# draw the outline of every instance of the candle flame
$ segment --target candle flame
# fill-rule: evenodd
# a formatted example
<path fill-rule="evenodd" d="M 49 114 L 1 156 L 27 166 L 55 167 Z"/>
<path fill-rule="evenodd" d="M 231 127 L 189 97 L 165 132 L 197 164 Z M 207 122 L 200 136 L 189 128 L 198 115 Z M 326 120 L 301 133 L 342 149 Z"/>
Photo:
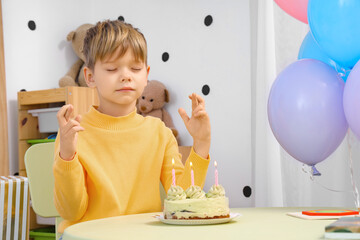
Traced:
<path fill-rule="evenodd" d="M 192 167 L 192 162 L 190 162 L 190 167 Z"/>
<path fill-rule="evenodd" d="M 174 163 L 174 159 L 172 159 L 172 165 L 174 165 L 175 161 Z"/>
<path fill-rule="evenodd" d="M 214 161 L 214 166 L 217 167 L 217 163 L 218 162 Z"/>

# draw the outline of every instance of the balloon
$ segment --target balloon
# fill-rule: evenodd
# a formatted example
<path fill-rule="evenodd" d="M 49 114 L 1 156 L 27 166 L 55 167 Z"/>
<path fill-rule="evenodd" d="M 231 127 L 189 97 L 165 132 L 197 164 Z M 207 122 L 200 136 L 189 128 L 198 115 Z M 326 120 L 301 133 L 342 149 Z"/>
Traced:
<path fill-rule="evenodd" d="M 350 128 L 354 133 L 360 140 L 360 60 L 354 67 L 350 73 L 345 86 L 344 90 L 343 105 L 346 118 Z"/>
<path fill-rule="evenodd" d="M 348 125 L 345 118 L 342 101 L 343 97 L 344 82 L 337 74 L 335 70 L 328 65 L 318 60 L 312 59 L 302 59 L 291 64 L 280 73 L 273 84 L 270 93 L 268 101 L 268 119 L 273 132 L 277 140 L 286 151 L 292 156 L 299 161 L 312 166 L 326 159 L 339 145 L 342 141 L 347 131 Z"/>
<path fill-rule="evenodd" d="M 308 0 L 274 0 L 281 9 L 282 9 L 291 16 L 307 24 L 308 23 L 307 14 L 307 10 Z"/>
<path fill-rule="evenodd" d="M 340 77 L 341 77 L 345 82 L 351 70 L 343 67 L 338 64 L 327 55 L 319 46 L 315 41 L 311 33 L 312 32 L 308 32 L 303 41 L 298 54 L 298 59 L 310 58 L 315 59 L 322 61 L 326 63 L 332 67 L 338 72 Z"/>
<path fill-rule="evenodd" d="M 309 0 L 308 9 L 308 20 L 311 32 L 314 38 L 319 45 L 329 57 L 341 65 L 348 68 L 352 68 L 360 58 L 360 19 L 359 15 L 360 11 L 360 0 Z"/>

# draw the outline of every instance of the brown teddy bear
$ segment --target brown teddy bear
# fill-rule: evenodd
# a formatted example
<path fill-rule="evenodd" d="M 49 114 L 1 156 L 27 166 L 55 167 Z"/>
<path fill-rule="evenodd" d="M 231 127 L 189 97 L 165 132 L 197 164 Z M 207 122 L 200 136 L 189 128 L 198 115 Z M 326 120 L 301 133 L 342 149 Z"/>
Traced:
<path fill-rule="evenodd" d="M 164 122 L 167 127 L 171 129 L 175 137 L 178 138 L 178 132 L 175 128 L 172 119 L 170 115 L 164 108 L 165 103 L 168 103 L 170 99 L 169 93 L 164 84 L 156 80 L 148 81 L 147 85 L 144 90 L 143 93 L 137 102 L 137 112 L 143 116 L 151 116 L 160 118 Z"/>
<path fill-rule="evenodd" d="M 74 31 L 71 31 L 67 36 L 67 40 L 72 42 L 72 47 L 74 51 L 79 58 L 72 66 L 65 76 L 60 79 L 59 82 L 59 86 L 61 87 L 72 86 L 80 86 L 87 87 L 83 72 L 85 58 L 82 51 L 83 51 L 83 44 L 86 33 L 86 31 L 90 28 L 94 26 L 95 25 L 89 24 L 84 24 L 80 26 Z"/>

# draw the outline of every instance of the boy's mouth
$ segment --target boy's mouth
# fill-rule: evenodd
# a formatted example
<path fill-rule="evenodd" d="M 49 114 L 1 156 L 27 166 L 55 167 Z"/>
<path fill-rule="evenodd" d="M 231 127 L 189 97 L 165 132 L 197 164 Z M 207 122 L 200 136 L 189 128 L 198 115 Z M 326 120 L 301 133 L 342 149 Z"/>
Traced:
<path fill-rule="evenodd" d="M 115 90 L 118 91 L 134 91 L 134 89 L 130 87 L 124 87 L 120 89 Z"/>

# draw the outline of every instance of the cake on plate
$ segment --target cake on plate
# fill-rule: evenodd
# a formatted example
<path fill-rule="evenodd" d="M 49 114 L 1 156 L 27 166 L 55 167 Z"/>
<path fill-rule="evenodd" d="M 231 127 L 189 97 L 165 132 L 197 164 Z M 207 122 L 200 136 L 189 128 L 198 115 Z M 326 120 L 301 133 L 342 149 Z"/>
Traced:
<path fill-rule="evenodd" d="M 163 211 L 165 219 L 182 219 L 186 220 L 201 219 L 230 218 L 229 200 L 225 195 L 225 189 L 220 185 L 213 185 L 210 190 L 206 193 L 198 186 L 191 185 L 185 192 L 180 186 L 176 186 L 172 185 L 170 189 L 168 190 L 167 197 L 164 201 L 164 209 Z"/>

